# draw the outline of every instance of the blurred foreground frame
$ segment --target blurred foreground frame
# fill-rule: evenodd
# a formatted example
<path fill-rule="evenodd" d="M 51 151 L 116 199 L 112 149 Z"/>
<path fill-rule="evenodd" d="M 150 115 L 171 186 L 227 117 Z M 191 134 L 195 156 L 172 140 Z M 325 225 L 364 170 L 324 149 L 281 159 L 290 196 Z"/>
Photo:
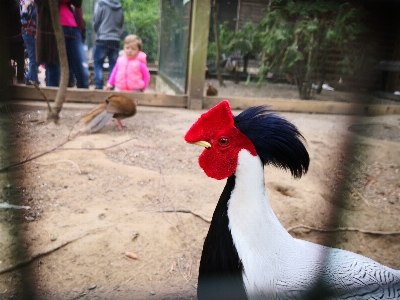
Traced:
<path fill-rule="evenodd" d="M 361 177 L 367 183 L 369 179 L 362 176 L 363 171 L 368 164 L 363 157 L 368 156 L 368 144 L 356 139 L 348 139 L 343 148 L 341 159 L 338 163 L 336 173 L 336 187 L 334 197 L 330 200 L 336 208 L 329 212 L 329 224 L 330 228 L 342 227 L 349 219 L 349 214 L 343 215 L 343 208 L 348 208 L 351 204 L 349 198 L 355 195 L 355 189 L 362 194 L 360 188 L 363 182 L 354 180 Z M 24 245 L 29 239 L 29 232 L 25 232 L 20 229 L 21 223 L 26 222 L 23 217 L 23 211 L 16 211 L 12 209 L 0 209 L 1 223 L 1 234 L 9 234 L 14 240 L 13 262 L 18 262 L 28 255 L 24 251 Z M 20 134 L 13 118 L 13 111 L 4 105 L 1 109 L 1 150 L 0 154 L 2 167 L 15 159 L 14 155 L 18 149 L 19 145 L 15 143 L 14 136 Z M 40 281 L 36 276 L 33 269 L 25 265 L 12 272 L 11 279 L 6 272 L 0 276 L 6 275 L 8 280 L 17 281 L 19 293 L 14 294 L 14 299 L 40 299 L 38 286 Z M 6 172 L 0 173 L 0 185 L 2 196 L 2 201 L 16 205 L 25 205 L 20 182 L 22 172 L 12 169 Z M 368 117 L 361 114 L 353 116 L 351 121 L 354 125 L 350 129 L 362 136 L 371 136 L 379 139 L 379 126 L 369 126 Z M 333 247 L 338 247 L 344 233 L 323 233 L 325 240 L 324 244 Z M 314 291 L 310 291 L 310 299 L 328 299 L 332 296 L 324 294 L 324 287 L 322 283 Z M 370 204 L 377 214 L 385 214 L 383 210 L 374 206 L 370 199 L 366 199 Z M 396 170 L 400 165 L 400 154 L 398 160 L 393 162 L 393 168 L 389 166 L 389 170 Z M 365 105 L 371 104 L 367 98 L 360 95 L 359 103 Z M 397 126 L 397 134 L 392 141 L 396 143 L 400 143 L 400 130 Z M 393 209 L 399 211 L 399 198 L 394 199 Z M 41 264 L 38 256 L 31 264 Z M 10 93 L 8 88 L 4 87 L 5 94 L 8 98 Z M 400 224 L 399 218 L 393 220 L 393 224 Z M 382 1 L 381 6 L 394 1 Z M 398 191 L 400 187 L 396 185 L 393 189 Z M 363 200 L 359 199 L 360 205 L 367 205 L 366 203 L 362 204 Z M 386 192 L 383 191 L 382 202 Z M 230 297 L 234 298 L 234 291 Z M 0 295 L 6 291 L 0 291 Z"/>

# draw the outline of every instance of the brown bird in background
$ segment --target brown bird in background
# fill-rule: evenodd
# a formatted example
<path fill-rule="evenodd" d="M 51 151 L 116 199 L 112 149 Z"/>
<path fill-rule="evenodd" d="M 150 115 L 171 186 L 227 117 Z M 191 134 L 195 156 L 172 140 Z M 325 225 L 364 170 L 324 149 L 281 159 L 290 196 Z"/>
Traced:
<path fill-rule="evenodd" d="M 206 91 L 206 95 L 209 96 L 216 96 L 218 95 L 218 91 L 217 89 L 213 87 L 211 82 L 208 82 L 207 85 L 208 87 Z"/>
<path fill-rule="evenodd" d="M 130 117 L 134 116 L 137 110 L 136 107 L 138 103 L 138 100 L 132 100 L 124 96 L 118 95 L 111 95 L 101 104 L 97 106 L 93 109 L 81 117 L 77 125 L 80 132 L 89 132 L 91 133 L 96 132 L 103 128 L 108 121 L 113 117 L 117 120 L 118 126 L 120 130 L 123 130 L 122 124 L 120 120 Z"/>

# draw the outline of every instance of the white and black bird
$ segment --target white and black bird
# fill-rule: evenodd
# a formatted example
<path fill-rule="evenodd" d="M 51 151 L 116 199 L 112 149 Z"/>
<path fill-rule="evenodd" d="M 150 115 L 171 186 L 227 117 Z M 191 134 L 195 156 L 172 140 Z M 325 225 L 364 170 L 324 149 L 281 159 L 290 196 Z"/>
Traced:
<path fill-rule="evenodd" d="M 382 265 L 366 257 L 349 251 L 332 248 L 293 238 L 281 224 L 272 210 L 266 193 L 264 179 L 264 165 L 269 164 L 289 171 L 296 179 L 308 172 L 309 156 L 304 144 L 304 138 L 293 124 L 273 113 L 265 106 L 252 107 L 233 117 L 229 103 L 225 100 L 205 113 L 194 123 L 185 136 L 186 141 L 206 148 L 199 157 L 199 164 L 208 176 L 219 180 L 227 178 L 226 185 L 221 195 L 213 215 L 210 227 L 204 243 L 200 264 L 197 295 L 199 300 L 208 299 L 400 299 L 400 271 Z"/>

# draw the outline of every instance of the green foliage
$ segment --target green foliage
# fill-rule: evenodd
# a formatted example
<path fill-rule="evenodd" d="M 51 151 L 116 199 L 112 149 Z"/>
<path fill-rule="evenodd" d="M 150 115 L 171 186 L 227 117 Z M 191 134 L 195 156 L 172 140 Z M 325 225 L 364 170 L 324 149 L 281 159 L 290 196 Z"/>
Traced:
<path fill-rule="evenodd" d="M 310 99 L 311 86 L 312 82 L 322 84 L 324 79 L 326 66 L 331 53 L 335 53 L 336 57 L 343 58 L 336 62 L 342 73 L 353 74 L 362 64 L 366 60 L 365 49 L 355 49 L 351 42 L 367 30 L 362 24 L 364 13 L 350 3 L 337 2 L 333 0 L 294 1 L 290 0 L 272 0 L 271 6 L 262 21 L 256 26 L 251 23 L 246 23 L 241 30 L 235 32 L 229 31 L 226 23 L 220 25 L 220 33 L 221 53 L 229 54 L 239 50 L 244 54 L 251 53 L 261 59 L 261 65 L 259 71 L 259 84 L 263 81 L 266 76 L 267 72 L 281 73 L 290 72 L 296 77 L 299 90 L 300 98 Z M 208 50 L 208 59 L 215 59 L 215 44 L 210 42 Z"/>
<path fill-rule="evenodd" d="M 223 22 L 225 23 L 219 25 L 219 31 L 220 51 L 221 53 L 226 54 L 230 53 L 231 51 L 230 47 L 228 46 L 230 41 L 231 41 L 234 34 L 234 32 L 228 29 L 228 25 L 227 22 Z M 216 57 L 216 42 L 212 42 L 208 44 L 207 59 L 210 60 L 214 60 Z"/>
<path fill-rule="evenodd" d="M 343 72 L 352 74 L 359 65 L 362 57 L 361 49 L 351 49 L 350 43 L 366 30 L 362 24 L 363 12 L 349 3 L 341 3 L 329 0 L 318 0 L 316 1 L 275 1 L 276 6 L 267 13 L 259 25 L 257 37 L 261 48 L 262 66 L 259 74 L 261 79 L 265 77 L 266 72 L 271 71 L 277 72 L 290 71 L 295 74 L 299 88 L 300 97 L 306 99 L 310 98 L 311 85 L 312 81 L 322 83 L 328 56 L 331 51 L 336 51 L 343 59 L 338 62 Z"/>
<path fill-rule="evenodd" d="M 248 22 L 246 23 L 245 23 L 242 29 L 237 31 L 236 32 L 232 34 L 230 41 L 228 45 L 229 48 L 232 52 L 237 51 L 241 51 L 242 55 L 246 55 L 246 54 L 250 53 L 257 47 L 255 37 L 256 30 L 255 26 L 252 22 Z"/>
<path fill-rule="evenodd" d="M 89 0 L 91 1 L 84 1 L 82 2 L 82 6 L 83 18 L 85 23 L 86 37 L 85 44 L 89 47 L 87 48 L 92 48 L 94 45 L 94 35 L 95 35 L 92 23 L 94 5 L 93 0 Z"/>
<path fill-rule="evenodd" d="M 219 25 L 219 36 L 221 49 L 220 50 L 222 54 L 228 55 L 232 53 L 237 51 L 241 51 L 242 55 L 245 55 L 252 52 L 258 46 L 255 39 L 256 35 L 256 26 L 251 22 L 245 23 L 242 30 L 235 31 L 229 30 L 227 22 L 223 22 L 225 23 Z M 215 59 L 216 55 L 216 46 L 214 42 L 208 44 L 207 60 Z"/>
<path fill-rule="evenodd" d="M 129 34 L 136 34 L 143 40 L 143 51 L 147 54 L 148 62 L 155 62 L 157 59 L 159 34 L 158 36 L 159 29 L 160 11 L 160 0 L 121 0 L 121 3 L 124 9 L 124 26 Z"/>

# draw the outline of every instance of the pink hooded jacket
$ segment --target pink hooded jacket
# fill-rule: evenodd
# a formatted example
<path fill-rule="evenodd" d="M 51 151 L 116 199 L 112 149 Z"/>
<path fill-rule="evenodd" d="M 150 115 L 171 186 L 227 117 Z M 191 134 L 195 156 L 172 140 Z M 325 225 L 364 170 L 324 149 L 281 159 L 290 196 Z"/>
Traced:
<path fill-rule="evenodd" d="M 124 54 L 119 57 L 109 78 L 108 84 L 114 86 L 121 91 L 132 91 L 143 90 L 147 88 L 150 78 L 150 74 L 148 69 L 146 65 L 147 64 L 146 55 L 144 52 L 140 51 L 134 58 L 129 58 Z"/>

